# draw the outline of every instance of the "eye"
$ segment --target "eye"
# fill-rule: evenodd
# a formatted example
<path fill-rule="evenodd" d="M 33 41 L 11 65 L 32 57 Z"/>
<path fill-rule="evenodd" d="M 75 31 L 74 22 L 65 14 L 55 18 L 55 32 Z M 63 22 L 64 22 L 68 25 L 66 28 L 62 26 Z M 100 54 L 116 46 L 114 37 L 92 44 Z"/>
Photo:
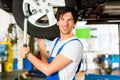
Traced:
<path fill-rule="evenodd" d="M 72 19 L 67 20 L 70 21 L 70 22 L 75 20 Z"/>
<path fill-rule="evenodd" d="M 64 20 L 64 18 L 62 17 L 59 19 Z"/>

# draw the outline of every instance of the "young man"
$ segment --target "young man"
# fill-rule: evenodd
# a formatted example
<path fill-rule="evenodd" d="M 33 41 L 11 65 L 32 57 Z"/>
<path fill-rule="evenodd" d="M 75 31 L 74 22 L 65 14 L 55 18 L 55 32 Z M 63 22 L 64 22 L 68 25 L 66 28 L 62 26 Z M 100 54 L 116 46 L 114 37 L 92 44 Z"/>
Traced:
<path fill-rule="evenodd" d="M 44 39 L 38 39 L 39 46 L 41 55 L 41 60 L 40 60 L 37 58 L 31 53 L 29 48 L 23 47 L 21 48 L 20 53 L 22 58 L 27 58 L 35 67 L 46 75 L 47 75 L 46 80 L 73 80 L 75 76 L 76 72 L 78 68 L 78 66 L 81 60 L 83 49 L 82 43 L 75 37 L 72 31 L 73 31 L 73 27 L 74 28 L 78 18 L 77 16 L 77 12 L 72 8 L 68 7 L 60 7 L 56 15 L 57 23 L 58 26 L 60 31 L 60 37 L 56 38 L 53 42 L 52 48 L 50 52 L 50 56 L 47 52 L 45 48 Z"/>

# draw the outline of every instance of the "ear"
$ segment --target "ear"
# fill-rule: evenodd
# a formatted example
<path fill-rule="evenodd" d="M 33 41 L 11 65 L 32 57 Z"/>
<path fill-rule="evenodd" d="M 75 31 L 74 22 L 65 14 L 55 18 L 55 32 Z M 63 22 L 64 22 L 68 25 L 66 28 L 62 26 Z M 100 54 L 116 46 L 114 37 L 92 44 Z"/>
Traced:
<path fill-rule="evenodd" d="M 75 27 L 76 26 L 73 26 L 73 30 Z"/>
<path fill-rule="evenodd" d="M 73 30 L 76 26 L 76 22 L 73 27 Z"/>

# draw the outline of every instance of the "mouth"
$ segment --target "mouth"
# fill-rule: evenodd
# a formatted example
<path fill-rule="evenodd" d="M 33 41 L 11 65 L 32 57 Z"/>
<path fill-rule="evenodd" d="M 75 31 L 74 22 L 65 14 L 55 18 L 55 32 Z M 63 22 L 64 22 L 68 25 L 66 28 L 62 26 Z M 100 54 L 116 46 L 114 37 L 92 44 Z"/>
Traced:
<path fill-rule="evenodd" d="M 68 30 L 70 28 L 68 26 L 64 26 L 62 27 L 64 30 Z"/>

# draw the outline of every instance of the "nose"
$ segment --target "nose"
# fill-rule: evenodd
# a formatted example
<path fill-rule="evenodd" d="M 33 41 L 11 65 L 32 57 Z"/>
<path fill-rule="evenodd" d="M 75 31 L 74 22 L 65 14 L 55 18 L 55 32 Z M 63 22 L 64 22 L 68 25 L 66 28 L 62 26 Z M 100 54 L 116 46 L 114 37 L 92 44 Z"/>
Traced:
<path fill-rule="evenodd" d="M 66 20 L 64 20 L 64 25 L 67 26 L 68 25 L 68 21 Z"/>

